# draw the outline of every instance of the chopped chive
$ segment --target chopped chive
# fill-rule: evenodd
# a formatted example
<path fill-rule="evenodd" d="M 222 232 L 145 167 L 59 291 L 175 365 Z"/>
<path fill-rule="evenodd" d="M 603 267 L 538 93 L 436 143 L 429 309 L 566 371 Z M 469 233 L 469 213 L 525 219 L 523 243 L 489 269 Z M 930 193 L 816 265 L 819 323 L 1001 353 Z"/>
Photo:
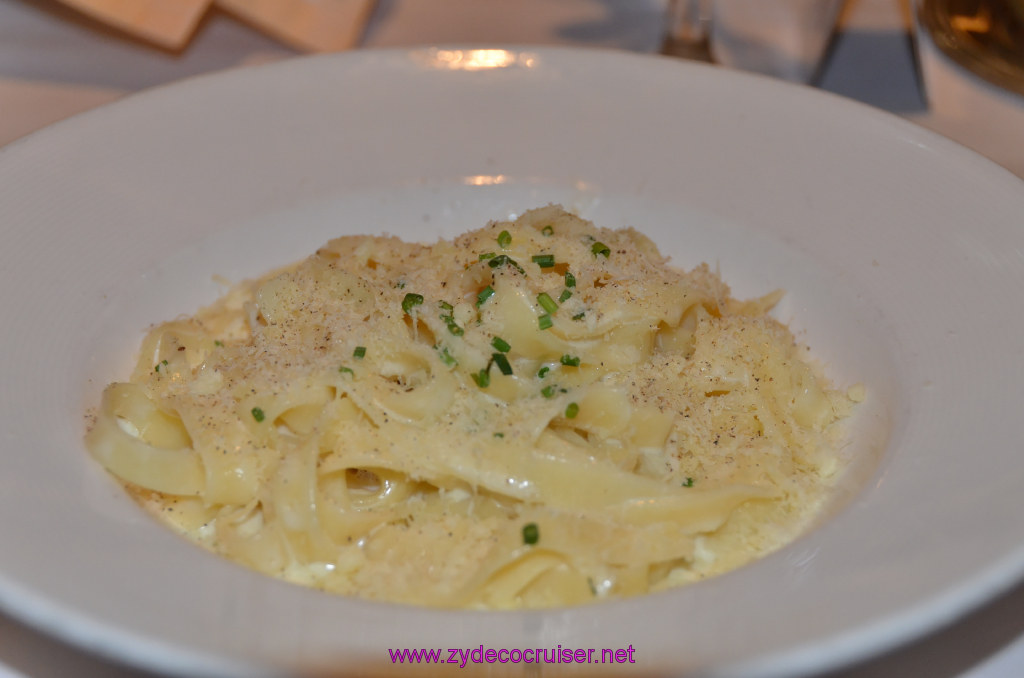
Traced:
<path fill-rule="evenodd" d="M 543 254 L 539 255 L 535 255 L 531 257 L 532 261 L 537 264 L 541 268 L 550 268 L 555 266 L 555 258 L 553 254 Z"/>
<path fill-rule="evenodd" d="M 407 293 L 402 302 L 402 308 L 405 313 L 410 315 L 413 308 L 422 304 L 425 298 L 422 295 L 414 293 Z"/>
<path fill-rule="evenodd" d="M 537 374 L 537 377 L 543 379 L 550 370 L 551 368 L 548 366 L 544 366 L 539 369 L 539 370 Z"/>
<path fill-rule="evenodd" d="M 504 438 L 504 433 L 502 432 L 495 432 L 493 435 L 493 437 L 498 438 Z"/>
<path fill-rule="evenodd" d="M 594 256 L 602 255 L 606 258 L 610 257 L 609 256 L 611 251 L 609 247 L 599 241 L 597 241 L 592 245 L 591 249 Z"/>
<path fill-rule="evenodd" d="M 456 323 L 452 314 L 454 309 L 453 309 L 452 305 L 442 301 L 440 305 L 443 311 L 439 316 L 439 319 L 445 323 L 450 333 L 456 336 L 462 336 L 465 330 Z"/>
<path fill-rule="evenodd" d="M 496 353 L 492 354 L 492 362 L 498 367 L 502 374 L 507 376 L 512 374 L 513 372 L 512 368 L 506 356 L 502 353 Z"/>
<path fill-rule="evenodd" d="M 573 316 L 572 315 L 572 320 L 577 321 L 582 320 L 585 316 L 585 312 L 581 312 L 577 314 Z"/>
<path fill-rule="evenodd" d="M 685 481 L 682 484 L 683 487 L 693 487 L 694 483 L 694 479 L 691 477 L 687 477 Z"/>
<path fill-rule="evenodd" d="M 572 297 L 572 292 L 565 288 L 559 297 L 559 303 L 563 303 Z"/>
<path fill-rule="evenodd" d="M 251 410 L 251 414 L 255 421 L 259 423 L 264 421 L 265 415 L 262 409 L 258 407 L 253 407 Z"/>
<path fill-rule="evenodd" d="M 576 285 L 576 280 L 574 275 L 570 272 L 566 271 L 565 276 L 564 274 L 565 287 L 570 288 L 574 288 Z"/>
<path fill-rule="evenodd" d="M 399 280 L 395 285 L 396 288 L 400 289 L 404 289 L 407 283 L 403 280 Z"/>
<path fill-rule="evenodd" d="M 557 385 L 552 384 L 541 389 L 541 395 L 545 398 L 551 398 L 555 395 L 558 390 Z"/>
<path fill-rule="evenodd" d="M 495 349 L 503 353 L 507 353 L 511 348 L 510 344 L 501 338 L 496 336 L 492 339 L 491 344 Z"/>
<path fill-rule="evenodd" d="M 552 226 L 551 225 L 547 225 L 543 227 L 541 231 L 544 236 L 552 236 L 554 231 Z"/>
<path fill-rule="evenodd" d="M 480 254 L 479 256 L 479 260 L 481 261 L 491 259 L 492 259 L 497 255 L 493 252 L 489 252 L 489 253 Z"/>
<path fill-rule="evenodd" d="M 490 380 L 488 368 L 485 368 L 476 373 L 472 373 L 471 376 L 476 384 L 481 388 L 486 388 L 489 386 Z"/>
<path fill-rule="evenodd" d="M 214 342 L 215 346 L 219 347 L 223 347 L 224 345 L 224 343 L 223 342 L 219 340 L 215 340 Z"/>
<path fill-rule="evenodd" d="M 453 367 L 458 364 L 456 359 L 449 354 L 447 347 L 442 347 L 439 352 L 439 356 L 442 361 L 445 365 L 449 367 Z"/>
<path fill-rule="evenodd" d="M 566 419 L 572 419 L 576 417 L 579 411 L 579 406 L 576 402 L 572 402 L 566 407 L 565 414 Z"/>
<path fill-rule="evenodd" d="M 497 242 L 499 246 L 503 249 L 507 248 L 511 244 L 512 238 L 511 234 L 507 230 L 503 230 L 497 237 Z"/>
<path fill-rule="evenodd" d="M 162 366 L 168 366 L 168 362 L 165 358 L 155 365 L 154 370 L 159 373 L 161 365 Z"/>
<path fill-rule="evenodd" d="M 353 352 L 353 357 L 359 359 L 365 358 L 366 350 L 366 346 L 357 346 Z"/>
<path fill-rule="evenodd" d="M 522 528 L 522 535 L 524 544 L 531 545 L 537 544 L 539 540 L 539 529 L 536 523 L 529 523 Z"/>
<path fill-rule="evenodd" d="M 546 311 L 553 314 L 558 308 L 557 304 L 547 293 L 543 292 L 537 296 L 537 301 L 544 309 Z"/>
<path fill-rule="evenodd" d="M 510 265 L 516 269 L 521 273 L 525 273 L 524 269 L 513 259 L 505 255 L 498 255 L 491 259 L 487 264 L 492 268 L 499 268 L 506 265 Z"/>
<path fill-rule="evenodd" d="M 577 356 L 572 356 L 568 354 L 564 354 L 560 359 L 562 365 L 578 367 L 580 364 L 580 358 Z"/>
<path fill-rule="evenodd" d="M 338 372 L 344 374 L 349 374 L 353 376 L 355 375 L 354 371 L 350 368 L 346 366 L 343 365 L 339 367 Z"/>
<path fill-rule="evenodd" d="M 549 329 L 553 326 L 553 322 L 551 318 L 550 314 L 544 314 L 538 317 L 538 329 L 543 330 Z"/>
<path fill-rule="evenodd" d="M 477 298 L 476 307 L 479 308 L 495 293 L 494 289 L 489 285 L 478 294 Z"/>

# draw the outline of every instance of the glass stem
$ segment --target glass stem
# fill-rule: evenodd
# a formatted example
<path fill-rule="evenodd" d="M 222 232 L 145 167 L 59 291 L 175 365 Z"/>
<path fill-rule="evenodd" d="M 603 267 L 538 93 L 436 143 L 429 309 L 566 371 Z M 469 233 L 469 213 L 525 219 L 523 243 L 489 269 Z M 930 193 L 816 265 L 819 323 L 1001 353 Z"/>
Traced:
<path fill-rule="evenodd" d="M 704 61 L 711 61 L 708 37 L 708 28 L 711 11 L 711 0 L 669 0 L 666 35 L 662 48 L 662 54 Z"/>

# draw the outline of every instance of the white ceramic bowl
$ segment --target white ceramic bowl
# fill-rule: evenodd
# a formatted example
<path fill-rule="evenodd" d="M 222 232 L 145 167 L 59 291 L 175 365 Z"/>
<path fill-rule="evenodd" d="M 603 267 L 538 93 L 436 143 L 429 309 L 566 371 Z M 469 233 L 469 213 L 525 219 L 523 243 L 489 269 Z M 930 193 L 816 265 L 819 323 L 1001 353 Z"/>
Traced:
<path fill-rule="evenodd" d="M 10 613 L 76 644 L 150 668 L 189 675 L 268 675 L 320 669 L 352 673 L 412 671 L 389 663 L 387 648 L 634 648 L 635 669 L 658 675 L 795 675 L 869 655 L 932 628 L 1008 587 L 1024 571 L 1024 513 L 1020 509 L 1024 351 L 1020 337 L 1024 315 L 1024 183 L 978 156 L 894 117 L 813 90 L 710 67 L 617 53 L 558 50 L 433 50 L 356 53 L 295 61 L 201 78 L 147 92 L 55 126 L 0 150 L 0 306 L 5 350 L 0 358 L 0 604 Z M 709 260 L 742 296 L 787 288 L 778 316 L 792 325 L 840 383 L 863 382 L 869 395 L 857 418 L 850 451 L 859 459 L 830 515 L 815 530 L 782 551 L 728 575 L 668 593 L 576 609 L 492 613 L 428 610 L 333 597 L 262 577 L 193 547 L 152 522 L 87 455 L 81 442 L 87 410 L 108 380 L 125 375 L 146 324 L 192 310 L 218 295 L 213 274 L 239 280 L 301 257 L 341 233 L 386 231 L 420 240 L 449 235 L 556 200 L 605 226 L 636 225 L 684 267 Z M 505 674 L 535 671 L 534 664 L 476 665 Z M 609 673 L 623 666 L 542 666 Z"/>

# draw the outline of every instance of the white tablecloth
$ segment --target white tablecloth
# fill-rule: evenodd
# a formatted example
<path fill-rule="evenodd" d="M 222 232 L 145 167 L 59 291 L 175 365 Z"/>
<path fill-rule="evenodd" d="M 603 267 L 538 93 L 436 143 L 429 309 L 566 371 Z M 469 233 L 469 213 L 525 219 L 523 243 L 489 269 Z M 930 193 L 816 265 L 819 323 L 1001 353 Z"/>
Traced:
<path fill-rule="evenodd" d="M 203 21 L 195 40 L 179 55 L 151 48 L 80 17 L 51 0 L 0 0 L 0 146 L 65 117 L 118 99 L 126 94 L 200 73 L 294 57 L 295 52 L 216 12 Z M 924 41 L 919 62 L 915 61 L 908 0 L 848 0 L 840 29 L 817 86 L 906 117 L 965 144 L 1024 178 L 1024 98 L 1004 93 L 964 73 Z M 561 44 L 658 52 L 664 31 L 665 0 L 380 0 L 360 46 L 367 48 L 451 43 L 496 44 Z M 1024 584 L 946 628 L 884 656 L 828 674 L 826 678 L 1018 678 L 1024 675 Z M 140 678 L 149 674 L 117 665 L 27 628 L 0 612 L 0 676 Z"/>

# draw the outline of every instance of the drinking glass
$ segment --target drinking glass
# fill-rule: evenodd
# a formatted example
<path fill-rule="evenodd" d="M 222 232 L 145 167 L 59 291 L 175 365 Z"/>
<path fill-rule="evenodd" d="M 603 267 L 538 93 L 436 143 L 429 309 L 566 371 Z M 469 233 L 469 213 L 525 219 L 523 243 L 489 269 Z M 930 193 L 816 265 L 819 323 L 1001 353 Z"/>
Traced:
<path fill-rule="evenodd" d="M 1024 95 L 1024 0 L 916 0 L 916 18 L 919 30 L 918 41 L 928 41 L 950 59 L 988 82 L 1004 89 Z"/>
<path fill-rule="evenodd" d="M 798 82 L 812 82 L 817 76 L 845 0 L 673 0 L 670 4 L 669 31 L 666 53 L 690 57 L 706 55 L 707 59 L 726 66 L 770 75 Z"/>

